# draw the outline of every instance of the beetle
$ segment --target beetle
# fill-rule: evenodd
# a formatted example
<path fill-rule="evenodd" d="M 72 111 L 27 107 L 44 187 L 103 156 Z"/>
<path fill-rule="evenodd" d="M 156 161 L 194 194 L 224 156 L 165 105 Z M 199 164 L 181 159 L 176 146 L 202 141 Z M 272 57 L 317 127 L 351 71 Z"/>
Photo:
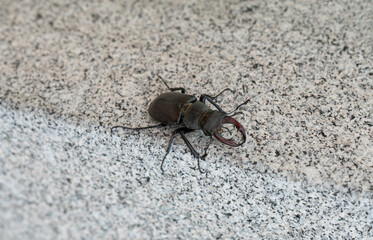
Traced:
<path fill-rule="evenodd" d="M 166 81 L 161 76 L 157 75 L 158 78 L 161 79 L 170 91 L 157 96 L 150 104 L 148 110 L 151 117 L 160 122 L 160 124 L 151 126 L 134 128 L 123 126 L 115 126 L 111 128 L 111 131 L 116 128 L 120 128 L 132 130 L 141 130 L 153 128 L 157 128 L 171 125 L 180 126 L 175 130 L 174 130 L 169 141 L 167 150 L 161 164 L 162 174 L 164 171 L 163 166 L 166 158 L 170 151 L 175 135 L 180 134 L 180 135 L 194 157 L 196 158 L 199 171 L 203 173 L 200 167 L 200 158 L 204 159 L 207 154 L 206 153 L 208 146 L 205 150 L 205 154 L 201 157 L 200 155 L 194 148 L 187 138 L 185 134 L 201 129 L 206 136 L 214 137 L 222 143 L 232 147 L 237 147 L 246 142 L 246 132 L 242 125 L 232 117 L 240 112 L 229 116 L 214 100 L 224 92 L 227 91 L 235 92 L 228 88 L 225 89 L 214 97 L 206 94 L 202 94 L 199 99 L 192 95 L 187 94 L 184 88 L 180 87 L 174 88 L 170 88 Z M 242 136 L 242 141 L 238 143 L 225 138 L 221 135 L 224 124 L 232 124 Z M 213 110 L 206 105 L 206 101 L 210 102 L 217 110 Z M 237 106 L 234 112 L 240 107 L 248 102 L 250 100 L 246 100 L 245 102 Z"/>

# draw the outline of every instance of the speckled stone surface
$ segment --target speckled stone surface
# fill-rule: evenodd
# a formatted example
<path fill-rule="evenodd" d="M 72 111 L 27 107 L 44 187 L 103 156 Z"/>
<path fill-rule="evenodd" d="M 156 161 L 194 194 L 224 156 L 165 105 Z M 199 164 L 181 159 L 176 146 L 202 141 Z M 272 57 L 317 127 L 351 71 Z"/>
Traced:
<path fill-rule="evenodd" d="M 0 239 L 294 239 L 368 239 L 373 237 L 373 7 L 371 0 L 345 1 L 168 1 L 151 2 L 111 1 L 2 1 L 0 12 Z M 240 148 L 230 148 L 214 141 L 210 148 L 208 157 L 200 165 L 208 174 L 200 174 L 195 168 L 197 163 L 178 136 L 165 164 L 165 175 L 159 170 L 173 127 L 136 132 L 120 130 L 111 135 L 110 127 L 115 125 L 144 126 L 156 124 L 147 113 L 147 107 L 152 99 L 167 89 L 155 74 L 163 76 L 172 87 L 185 87 L 190 94 L 215 94 L 228 87 L 236 90 L 236 94 L 224 93 L 218 102 L 227 112 L 250 97 L 249 103 L 241 108 L 245 115 L 237 117 L 248 131 L 248 142 Z M 187 135 L 201 153 L 208 141 L 200 131 Z"/>

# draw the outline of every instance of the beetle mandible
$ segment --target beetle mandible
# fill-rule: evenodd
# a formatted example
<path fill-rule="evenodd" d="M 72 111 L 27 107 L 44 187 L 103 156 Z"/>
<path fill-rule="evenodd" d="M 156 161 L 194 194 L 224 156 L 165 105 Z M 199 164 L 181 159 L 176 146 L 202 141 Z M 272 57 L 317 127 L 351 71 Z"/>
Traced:
<path fill-rule="evenodd" d="M 160 78 L 170 91 L 170 92 L 163 93 L 154 99 L 149 106 L 148 111 L 151 117 L 160 122 L 160 124 L 151 126 L 134 128 L 123 126 L 115 126 L 111 128 L 111 131 L 116 128 L 120 128 L 134 130 L 139 130 L 162 127 L 170 125 L 176 125 L 181 127 L 173 131 L 168 146 L 166 153 L 162 161 L 161 166 L 162 173 L 164 172 L 163 165 L 167 155 L 169 154 L 175 135 L 180 134 L 183 140 L 193 155 L 197 160 L 198 170 L 203 173 L 200 167 L 200 158 L 204 158 L 206 155 L 207 147 L 205 150 L 205 154 L 201 157 L 200 155 L 194 148 L 187 138 L 185 134 L 198 130 L 202 130 L 204 134 L 211 137 L 213 136 L 219 141 L 232 147 L 237 147 L 246 142 L 246 133 L 242 125 L 232 117 L 238 113 L 231 115 L 222 110 L 222 109 L 214 100 L 224 92 L 227 91 L 235 92 L 228 88 L 225 89 L 214 97 L 203 93 L 198 100 L 195 96 L 186 94 L 185 89 L 180 87 L 176 88 L 170 88 L 166 81 L 161 76 L 157 75 Z M 224 138 L 221 134 L 222 132 L 223 124 L 231 124 L 235 126 L 236 130 L 242 134 L 242 140 L 239 144 L 229 139 Z M 206 100 L 212 104 L 217 110 L 213 110 L 205 104 Z M 248 103 L 247 99 L 245 102 L 237 106 L 231 113 L 235 112 L 241 106 Z"/>

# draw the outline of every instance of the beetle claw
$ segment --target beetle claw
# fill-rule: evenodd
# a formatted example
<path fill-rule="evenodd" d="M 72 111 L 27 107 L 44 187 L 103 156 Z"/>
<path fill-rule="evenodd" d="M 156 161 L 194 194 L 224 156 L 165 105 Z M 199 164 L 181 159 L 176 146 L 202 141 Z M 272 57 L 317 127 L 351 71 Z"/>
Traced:
<path fill-rule="evenodd" d="M 228 116 L 227 116 L 223 118 L 222 124 L 226 123 L 230 123 L 234 125 L 238 131 L 242 134 L 243 140 L 242 142 L 237 144 L 230 139 L 227 139 L 223 137 L 223 136 L 219 134 L 219 130 L 215 131 L 214 135 L 217 140 L 225 144 L 233 147 L 237 147 L 245 143 L 246 139 L 246 133 L 244 129 L 240 123 L 235 120 L 235 119 Z"/>

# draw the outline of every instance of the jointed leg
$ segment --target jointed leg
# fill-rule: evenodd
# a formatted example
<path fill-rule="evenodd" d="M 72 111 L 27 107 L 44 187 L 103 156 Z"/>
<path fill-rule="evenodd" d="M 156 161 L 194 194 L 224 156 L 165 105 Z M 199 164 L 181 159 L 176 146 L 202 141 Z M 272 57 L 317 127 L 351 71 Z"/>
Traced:
<path fill-rule="evenodd" d="M 208 95 L 209 94 L 204 94 L 200 97 L 202 98 L 203 97 L 209 97 L 210 99 L 215 101 L 215 99 L 219 97 L 221 95 L 226 91 L 230 91 L 231 93 L 235 93 L 235 91 L 229 88 L 227 88 L 221 91 L 221 92 L 214 96 Z"/>
<path fill-rule="evenodd" d="M 205 96 L 204 94 L 200 96 L 200 101 L 204 103 L 205 103 L 206 99 L 208 101 L 214 106 L 221 112 L 226 112 L 224 111 L 223 111 L 221 107 L 216 103 L 213 100 L 210 96 L 206 95 Z"/>
<path fill-rule="evenodd" d="M 200 157 L 199 153 L 195 150 L 187 138 L 186 139 L 185 133 L 188 133 L 186 132 L 180 132 L 180 134 L 182 138 L 192 153 L 195 158 L 197 159 L 197 163 L 198 169 L 201 173 L 205 173 L 204 172 L 200 167 Z M 192 130 L 186 129 L 190 131 L 188 132 L 194 131 Z"/>
<path fill-rule="evenodd" d="M 122 126 L 115 126 L 111 128 L 111 133 L 113 133 L 113 129 L 117 128 L 121 128 L 129 130 L 141 130 L 153 128 L 158 128 L 166 126 L 166 124 L 162 124 L 164 123 L 156 125 L 143 127 L 134 128 Z"/>
<path fill-rule="evenodd" d="M 201 102 L 205 103 L 206 99 L 207 100 L 219 110 L 219 111 L 224 112 L 219 105 L 215 102 L 214 101 L 216 98 L 226 91 L 230 91 L 230 92 L 234 93 L 234 91 L 228 88 L 227 88 L 215 96 L 213 97 L 209 95 L 205 94 L 201 95 L 200 100 Z M 239 109 L 242 106 L 246 104 L 251 100 L 249 99 L 246 100 L 246 101 L 240 104 L 232 111 L 227 114 L 229 115 L 233 113 Z M 232 115 L 230 116 L 233 116 L 237 114 L 242 114 L 242 112 L 238 112 Z"/>
<path fill-rule="evenodd" d="M 179 129 L 176 130 L 173 132 L 169 141 L 168 147 L 166 151 L 166 153 L 163 159 L 162 158 L 161 169 L 162 173 L 164 173 L 163 165 L 165 160 L 171 149 L 172 143 L 173 143 L 174 135 L 177 134 L 177 130 Z"/>
<path fill-rule="evenodd" d="M 215 99 L 225 92 L 226 91 L 231 91 L 229 92 L 234 93 L 236 92 L 230 89 L 231 88 L 227 88 L 223 90 L 215 96 L 208 95 L 206 94 L 202 94 L 200 97 L 200 101 L 204 103 L 205 103 L 206 99 L 207 100 L 219 110 L 219 111 L 224 112 L 221 108 L 220 105 L 219 107 L 215 101 Z"/>
<path fill-rule="evenodd" d="M 156 75 L 160 78 L 170 91 L 181 91 L 181 93 L 185 93 L 186 92 L 184 88 L 180 87 L 176 88 L 170 88 L 166 81 L 159 75 L 158 74 Z"/>
<path fill-rule="evenodd" d="M 176 134 L 180 134 L 185 143 L 190 150 L 192 154 L 197 160 L 198 168 L 201 173 L 203 173 L 203 172 L 200 167 L 200 157 L 199 153 L 195 150 L 189 141 L 186 137 L 185 134 L 190 132 L 195 131 L 184 127 L 177 129 L 173 132 L 169 141 L 169 144 L 167 149 L 166 154 L 163 159 L 161 164 L 161 168 L 162 172 L 164 172 L 163 165 L 166 158 L 169 153 L 170 152 L 174 137 Z"/>
<path fill-rule="evenodd" d="M 210 136 L 210 141 L 208 145 L 206 146 L 204 150 L 204 154 L 202 155 L 201 159 L 205 159 L 207 155 L 207 151 L 212 142 L 212 136 Z"/>

